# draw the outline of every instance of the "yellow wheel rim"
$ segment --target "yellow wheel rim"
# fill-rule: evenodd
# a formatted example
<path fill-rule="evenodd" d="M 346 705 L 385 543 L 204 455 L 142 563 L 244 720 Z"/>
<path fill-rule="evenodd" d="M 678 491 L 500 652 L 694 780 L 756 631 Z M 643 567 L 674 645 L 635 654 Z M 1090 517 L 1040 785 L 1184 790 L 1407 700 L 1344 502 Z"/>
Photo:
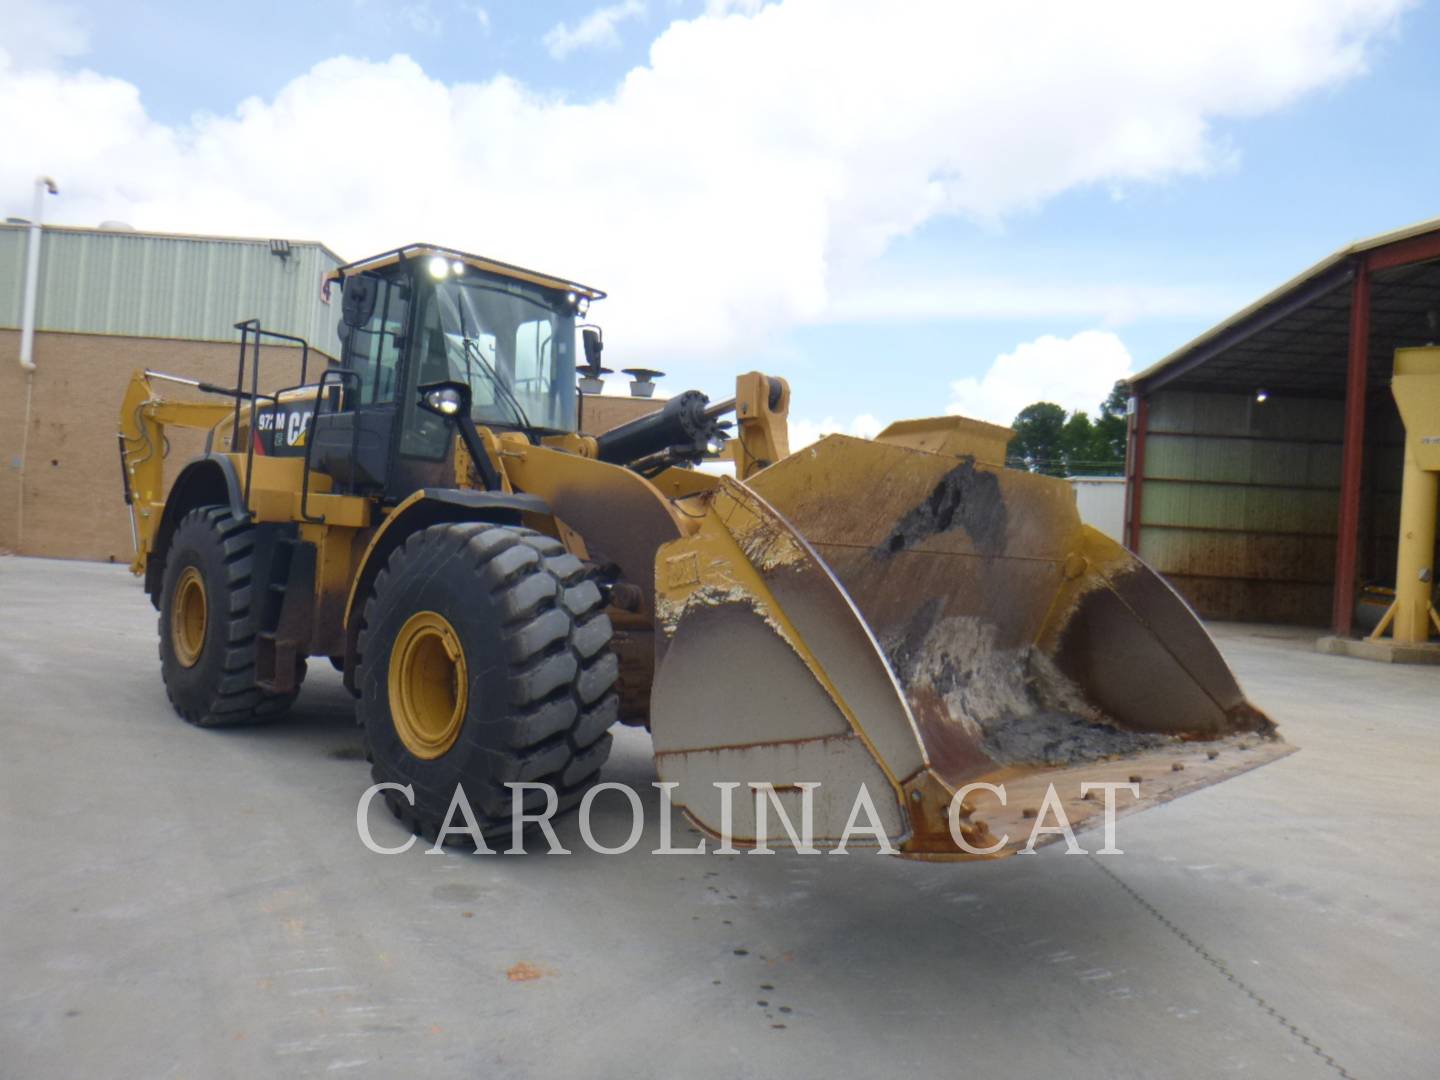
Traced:
<path fill-rule="evenodd" d="M 458 635 L 446 618 L 433 611 L 421 611 L 411 616 L 401 628 L 391 649 L 388 677 L 390 711 L 395 730 L 407 750 L 417 758 L 432 760 L 448 752 L 458 736 L 466 711 L 468 682 L 465 660 Z"/>
<path fill-rule="evenodd" d="M 171 641 L 176 658 L 183 667 L 190 668 L 196 664 L 203 650 L 208 622 L 208 606 L 204 583 L 198 568 L 189 565 L 181 574 L 175 589 L 171 610 Z"/>

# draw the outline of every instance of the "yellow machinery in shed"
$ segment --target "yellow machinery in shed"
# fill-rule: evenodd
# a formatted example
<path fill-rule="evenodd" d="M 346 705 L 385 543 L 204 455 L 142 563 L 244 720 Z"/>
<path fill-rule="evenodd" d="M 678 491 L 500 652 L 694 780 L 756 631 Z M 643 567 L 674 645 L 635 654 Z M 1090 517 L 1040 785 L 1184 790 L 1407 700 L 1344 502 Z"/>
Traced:
<path fill-rule="evenodd" d="M 1405 426 L 1405 443 L 1395 597 L 1370 637 L 1376 641 L 1388 631 L 1397 646 L 1424 646 L 1433 631 L 1440 635 L 1440 616 L 1435 607 L 1435 557 L 1440 488 L 1440 346 L 1396 349 L 1391 389 Z"/>
<path fill-rule="evenodd" d="M 749 372 L 725 402 L 687 391 L 656 412 L 594 438 L 578 434 L 576 374 L 599 372 L 602 340 L 580 320 L 601 292 L 574 282 L 433 245 L 415 245 L 341 267 L 343 357 L 314 378 L 272 395 L 259 391 L 260 342 L 280 335 L 243 323 L 239 376 L 221 405 L 162 400 L 155 373 L 136 372 L 121 408 L 121 459 L 136 529 L 135 569 L 158 611 L 162 677 L 177 712 L 199 726 L 249 722 L 283 712 L 297 694 L 308 657 L 329 657 L 355 696 L 373 776 L 402 822 L 433 838 L 462 784 L 485 832 L 502 832 L 545 791 L 511 784 L 547 784 L 559 809 L 575 805 L 598 778 L 616 721 L 650 728 L 658 775 L 699 828 L 753 844 L 759 803 L 724 797 L 736 785 L 764 784 L 796 820 L 809 804 L 816 846 L 837 844 L 867 794 L 877 835 L 907 857 L 951 858 L 1016 850 L 1048 784 L 1057 785 L 1076 824 L 1100 810 L 1081 782 L 1138 782 L 1143 807 L 1240 772 L 1287 752 L 1268 718 L 1249 704 L 1206 632 L 1180 598 L 1136 557 L 1080 521 L 1068 483 L 1003 466 L 1008 430 L 956 417 L 895 423 L 872 441 L 836 435 L 789 454 L 785 380 Z M 210 429 L 207 452 L 164 483 L 164 427 L 173 423 Z M 954 796 L 975 782 L 1008 785 L 1009 802 Z M 734 462 L 734 477 L 694 468 L 717 454 Z"/>

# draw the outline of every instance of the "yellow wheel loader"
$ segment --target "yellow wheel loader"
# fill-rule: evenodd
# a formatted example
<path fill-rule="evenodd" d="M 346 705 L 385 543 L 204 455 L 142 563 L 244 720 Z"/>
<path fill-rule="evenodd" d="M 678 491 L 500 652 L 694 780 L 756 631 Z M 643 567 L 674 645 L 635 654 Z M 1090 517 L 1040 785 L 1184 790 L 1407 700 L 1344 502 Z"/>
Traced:
<path fill-rule="evenodd" d="M 327 285 L 340 290 L 342 358 L 313 374 L 304 342 L 243 322 L 236 385 L 218 386 L 154 372 L 136 372 L 120 409 L 120 455 L 136 540 L 135 570 L 158 612 L 162 677 L 176 711 L 196 726 L 248 723 L 282 713 L 297 694 L 308 658 L 330 658 L 354 695 L 373 774 L 395 814 L 414 831 L 434 838 L 460 784 L 487 834 L 507 833 L 518 811 L 510 784 L 550 784 L 560 810 L 575 805 L 600 776 L 615 722 L 648 726 L 669 797 L 706 833 L 754 845 L 762 814 L 806 822 L 817 849 L 850 840 L 917 858 L 987 858 L 1017 851 L 1037 818 L 1083 823 L 1120 787 L 1119 812 L 1155 803 L 1272 760 L 1289 749 L 1244 695 L 1195 615 L 1159 577 L 1126 550 L 1080 522 L 1068 483 L 1003 466 L 1008 430 L 958 417 L 897 422 L 871 441 L 834 435 L 791 455 L 785 434 L 790 392 L 783 378 L 742 374 L 732 400 L 684 392 L 651 414 L 595 437 L 580 434 L 578 376 L 599 376 L 603 339 L 582 320 L 598 289 L 435 245 L 413 245 L 338 268 Z M 207 428 L 206 452 L 164 484 L 165 426 Z M 261 344 L 300 345 L 300 384 L 262 392 Z M 168 379 L 220 396 L 215 402 L 162 399 L 154 387 Z M 718 456 L 734 463 L 734 478 L 694 467 Z"/>

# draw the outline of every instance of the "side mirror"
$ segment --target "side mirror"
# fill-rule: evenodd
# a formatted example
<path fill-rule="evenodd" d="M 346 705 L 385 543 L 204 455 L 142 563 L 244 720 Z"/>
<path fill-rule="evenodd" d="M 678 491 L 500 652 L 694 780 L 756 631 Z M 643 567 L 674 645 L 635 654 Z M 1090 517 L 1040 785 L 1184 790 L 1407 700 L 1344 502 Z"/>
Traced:
<path fill-rule="evenodd" d="M 471 392 L 469 386 L 463 382 L 453 381 L 443 381 L 418 386 L 418 405 L 424 410 L 446 419 L 465 420 L 470 416 Z"/>
<path fill-rule="evenodd" d="M 343 283 L 342 318 L 344 325 L 353 328 L 359 328 L 368 324 L 374 314 L 378 295 L 379 280 L 364 274 L 345 279 Z"/>
<path fill-rule="evenodd" d="M 600 328 L 596 326 L 582 327 L 582 338 L 587 367 L 591 369 L 592 374 L 598 375 L 602 364 L 603 340 Z"/>

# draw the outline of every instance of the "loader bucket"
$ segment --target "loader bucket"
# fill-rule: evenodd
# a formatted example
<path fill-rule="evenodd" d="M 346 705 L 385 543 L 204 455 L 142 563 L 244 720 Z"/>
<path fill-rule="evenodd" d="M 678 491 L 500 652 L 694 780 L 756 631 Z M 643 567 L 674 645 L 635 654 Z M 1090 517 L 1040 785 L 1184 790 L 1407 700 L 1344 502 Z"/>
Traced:
<path fill-rule="evenodd" d="M 741 844 L 755 840 L 757 806 L 745 786 L 768 782 L 794 822 L 809 799 L 817 848 L 835 843 L 853 821 L 862 785 L 873 806 L 859 820 L 875 823 L 902 854 L 929 859 L 1009 854 L 1024 845 L 1051 784 L 1072 826 L 1103 810 L 1100 798 L 1086 798 L 1081 783 L 1138 783 L 1139 798 L 1118 794 L 1118 812 L 1142 808 L 1255 767 L 1289 751 L 1265 716 L 1248 702 L 1202 625 L 1181 598 L 1137 557 L 1080 521 L 1068 483 L 999 465 L 994 439 L 970 438 L 983 457 L 948 452 L 956 440 L 893 430 L 872 441 L 833 435 L 740 483 L 726 479 L 714 490 L 697 532 L 659 548 L 656 581 L 660 655 L 652 701 L 652 728 L 660 777 L 677 783 L 674 798 L 701 827 Z M 975 781 L 1004 786 L 1007 800 L 980 788 L 950 806 L 954 793 Z"/>

